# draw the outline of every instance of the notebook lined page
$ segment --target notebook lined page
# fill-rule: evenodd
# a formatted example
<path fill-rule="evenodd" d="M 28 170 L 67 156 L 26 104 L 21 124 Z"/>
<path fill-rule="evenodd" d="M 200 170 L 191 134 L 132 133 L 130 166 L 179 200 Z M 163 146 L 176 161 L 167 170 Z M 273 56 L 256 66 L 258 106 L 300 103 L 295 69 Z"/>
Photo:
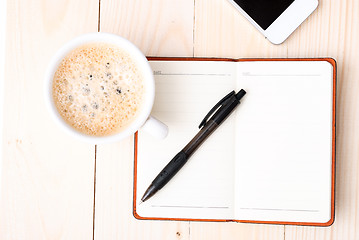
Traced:
<path fill-rule="evenodd" d="M 330 218 L 331 196 L 332 124 L 332 90 L 333 70 L 331 65 L 326 61 L 314 62 L 290 62 L 275 61 L 271 62 L 239 62 L 238 67 L 237 85 L 247 91 L 241 110 L 236 113 L 236 144 L 235 148 L 236 156 L 236 218 L 243 220 L 281 221 L 306 222 L 327 222 Z"/>
<path fill-rule="evenodd" d="M 198 126 L 207 113 L 221 98 L 234 89 L 235 83 L 235 63 L 227 62 L 206 62 L 200 61 L 192 62 L 151 61 L 151 66 L 154 72 L 156 84 L 156 97 L 152 113 L 156 117 L 168 125 L 169 129 L 169 134 L 165 140 L 157 140 L 143 131 L 139 131 L 138 139 L 137 188 L 137 213 L 143 217 L 193 218 L 214 219 L 230 219 L 234 217 L 234 126 L 234 117 L 227 120 L 214 132 L 194 154 L 186 164 L 166 186 L 150 199 L 138 206 L 139 200 L 151 182 L 163 168 L 195 135 L 199 131 Z"/>

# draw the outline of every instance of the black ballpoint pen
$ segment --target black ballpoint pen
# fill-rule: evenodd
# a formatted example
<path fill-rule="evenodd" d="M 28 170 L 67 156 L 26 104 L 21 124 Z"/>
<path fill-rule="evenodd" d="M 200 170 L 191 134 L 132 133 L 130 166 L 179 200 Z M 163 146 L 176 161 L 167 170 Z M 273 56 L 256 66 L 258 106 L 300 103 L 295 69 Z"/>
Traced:
<path fill-rule="evenodd" d="M 168 183 L 177 172 L 181 169 L 191 156 L 198 148 L 205 141 L 209 135 L 214 132 L 217 128 L 232 112 L 240 102 L 238 101 L 247 93 L 242 89 L 236 94 L 234 90 L 231 92 L 218 102 L 209 112 L 202 121 L 199 126 L 201 129 L 193 139 L 168 163 L 152 182 L 146 191 L 141 199 L 141 203 L 147 200 L 155 194 L 159 190 Z M 208 121 L 206 120 L 211 117 Z"/>

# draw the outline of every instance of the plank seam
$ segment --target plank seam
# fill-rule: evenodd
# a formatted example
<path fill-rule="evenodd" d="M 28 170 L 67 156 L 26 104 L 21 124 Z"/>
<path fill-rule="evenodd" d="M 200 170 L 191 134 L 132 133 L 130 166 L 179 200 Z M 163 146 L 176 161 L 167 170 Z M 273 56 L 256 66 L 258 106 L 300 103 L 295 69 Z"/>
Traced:
<path fill-rule="evenodd" d="M 93 196 L 93 228 L 92 239 L 94 240 L 95 238 L 95 208 L 96 192 L 96 168 L 97 152 L 97 145 L 95 145 L 95 151 L 94 172 L 94 183 L 93 187 L 94 191 Z"/>
<path fill-rule="evenodd" d="M 193 34 L 192 40 L 193 38 L 192 49 L 192 56 L 195 57 L 195 31 L 196 21 L 195 23 L 196 17 L 195 15 L 196 11 L 196 0 L 194 0 L 194 7 L 193 11 L 194 9 L 193 20 L 193 30 L 192 34 Z"/>
<path fill-rule="evenodd" d="M 100 32 L 101 24 L 101 20 L 100 22 L 101 18 L 101 0 L 99 0 L 98 16 L 98 32 Z"/>

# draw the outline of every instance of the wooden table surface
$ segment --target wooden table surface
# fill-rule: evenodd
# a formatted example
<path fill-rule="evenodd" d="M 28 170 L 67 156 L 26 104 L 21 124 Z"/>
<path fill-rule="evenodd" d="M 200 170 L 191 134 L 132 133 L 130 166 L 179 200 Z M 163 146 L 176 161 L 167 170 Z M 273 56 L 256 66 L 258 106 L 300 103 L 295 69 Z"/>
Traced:
<path fill-rule="evenodd" d="M 359 144 L 359 65 L 357 61 L 359 54 L 359 0 L 319 0 L 319 8 L 282 45 L 272 45 L 225 0 L 101 0 L 33 1 L 8 0 L 7 5 L 7 16 L 4 103 L 4 117 L 0 214 L 0 239 L 199 239 L 213 240 L 224 239 L 286 239 L 346 240 L 359 239 Z M 138 221 L 132 215 L 133 162 L 134 138 L 130 137 L 118 143 L 107 145 L 94 145 L 83 143 L 62 132 L 48 115 L 43 98 L 43 83 L 44 71 L 51 57 L 59 47 L 69 40 L 81 34 L 97 31 L 115 33 L 132 41 L 148 56 L 224 57 L 229 58 L 262 57 L 334 57 L 338 64 L 336 210 L 335 223 L 330 227 L 312 227 L 254 224 L 160 221 Z"/>

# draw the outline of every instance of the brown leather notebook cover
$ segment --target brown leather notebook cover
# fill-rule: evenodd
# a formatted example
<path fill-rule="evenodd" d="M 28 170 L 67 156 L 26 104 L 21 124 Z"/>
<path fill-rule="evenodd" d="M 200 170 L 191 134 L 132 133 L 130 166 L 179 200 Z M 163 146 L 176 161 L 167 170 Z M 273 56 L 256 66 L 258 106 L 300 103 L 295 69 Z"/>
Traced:
<path fill-rule="evenodd" d="M 136 204 L 137 195 L 136 197 L 137 179 L 137 161 L 138 139 L 138 132 L 135 133 L 134 150 L 134 174 L 133 197 L 133 214 L 136 219 L 143 220 L 165 220 L 188 221 L 197 221 L 220 222 L 235 222 L 248 223 L 271 224 L 297 225 L 312 226 L 328 226 L 332 225 L 334 221 L 335 211 L 335 172 L 336 150 L 336 80 L 337 72 L 336 61 L 331 58 L 270 58 L 262 59 L 258 58 L 244 59 L 211 58 L 192 58 L 184 57 L 186 58 L 176 57 L 148 57 L 148 61 L 226 61 L 233 62 L 256 61 L 326 61 L 330 63 L 333 67 L 333 91 L 332 102 L 333 106 L 332 119 L 332 150 L 331 189 L 331 217 L 329 221 L 325 223 L 305 222 L 296 222 L 274 221 L 261 221 L 226 219 L 206 219 L 184 218 L 168 218 L 146 217 L 142 217 L 137 213 L 136 208 Z"/>

